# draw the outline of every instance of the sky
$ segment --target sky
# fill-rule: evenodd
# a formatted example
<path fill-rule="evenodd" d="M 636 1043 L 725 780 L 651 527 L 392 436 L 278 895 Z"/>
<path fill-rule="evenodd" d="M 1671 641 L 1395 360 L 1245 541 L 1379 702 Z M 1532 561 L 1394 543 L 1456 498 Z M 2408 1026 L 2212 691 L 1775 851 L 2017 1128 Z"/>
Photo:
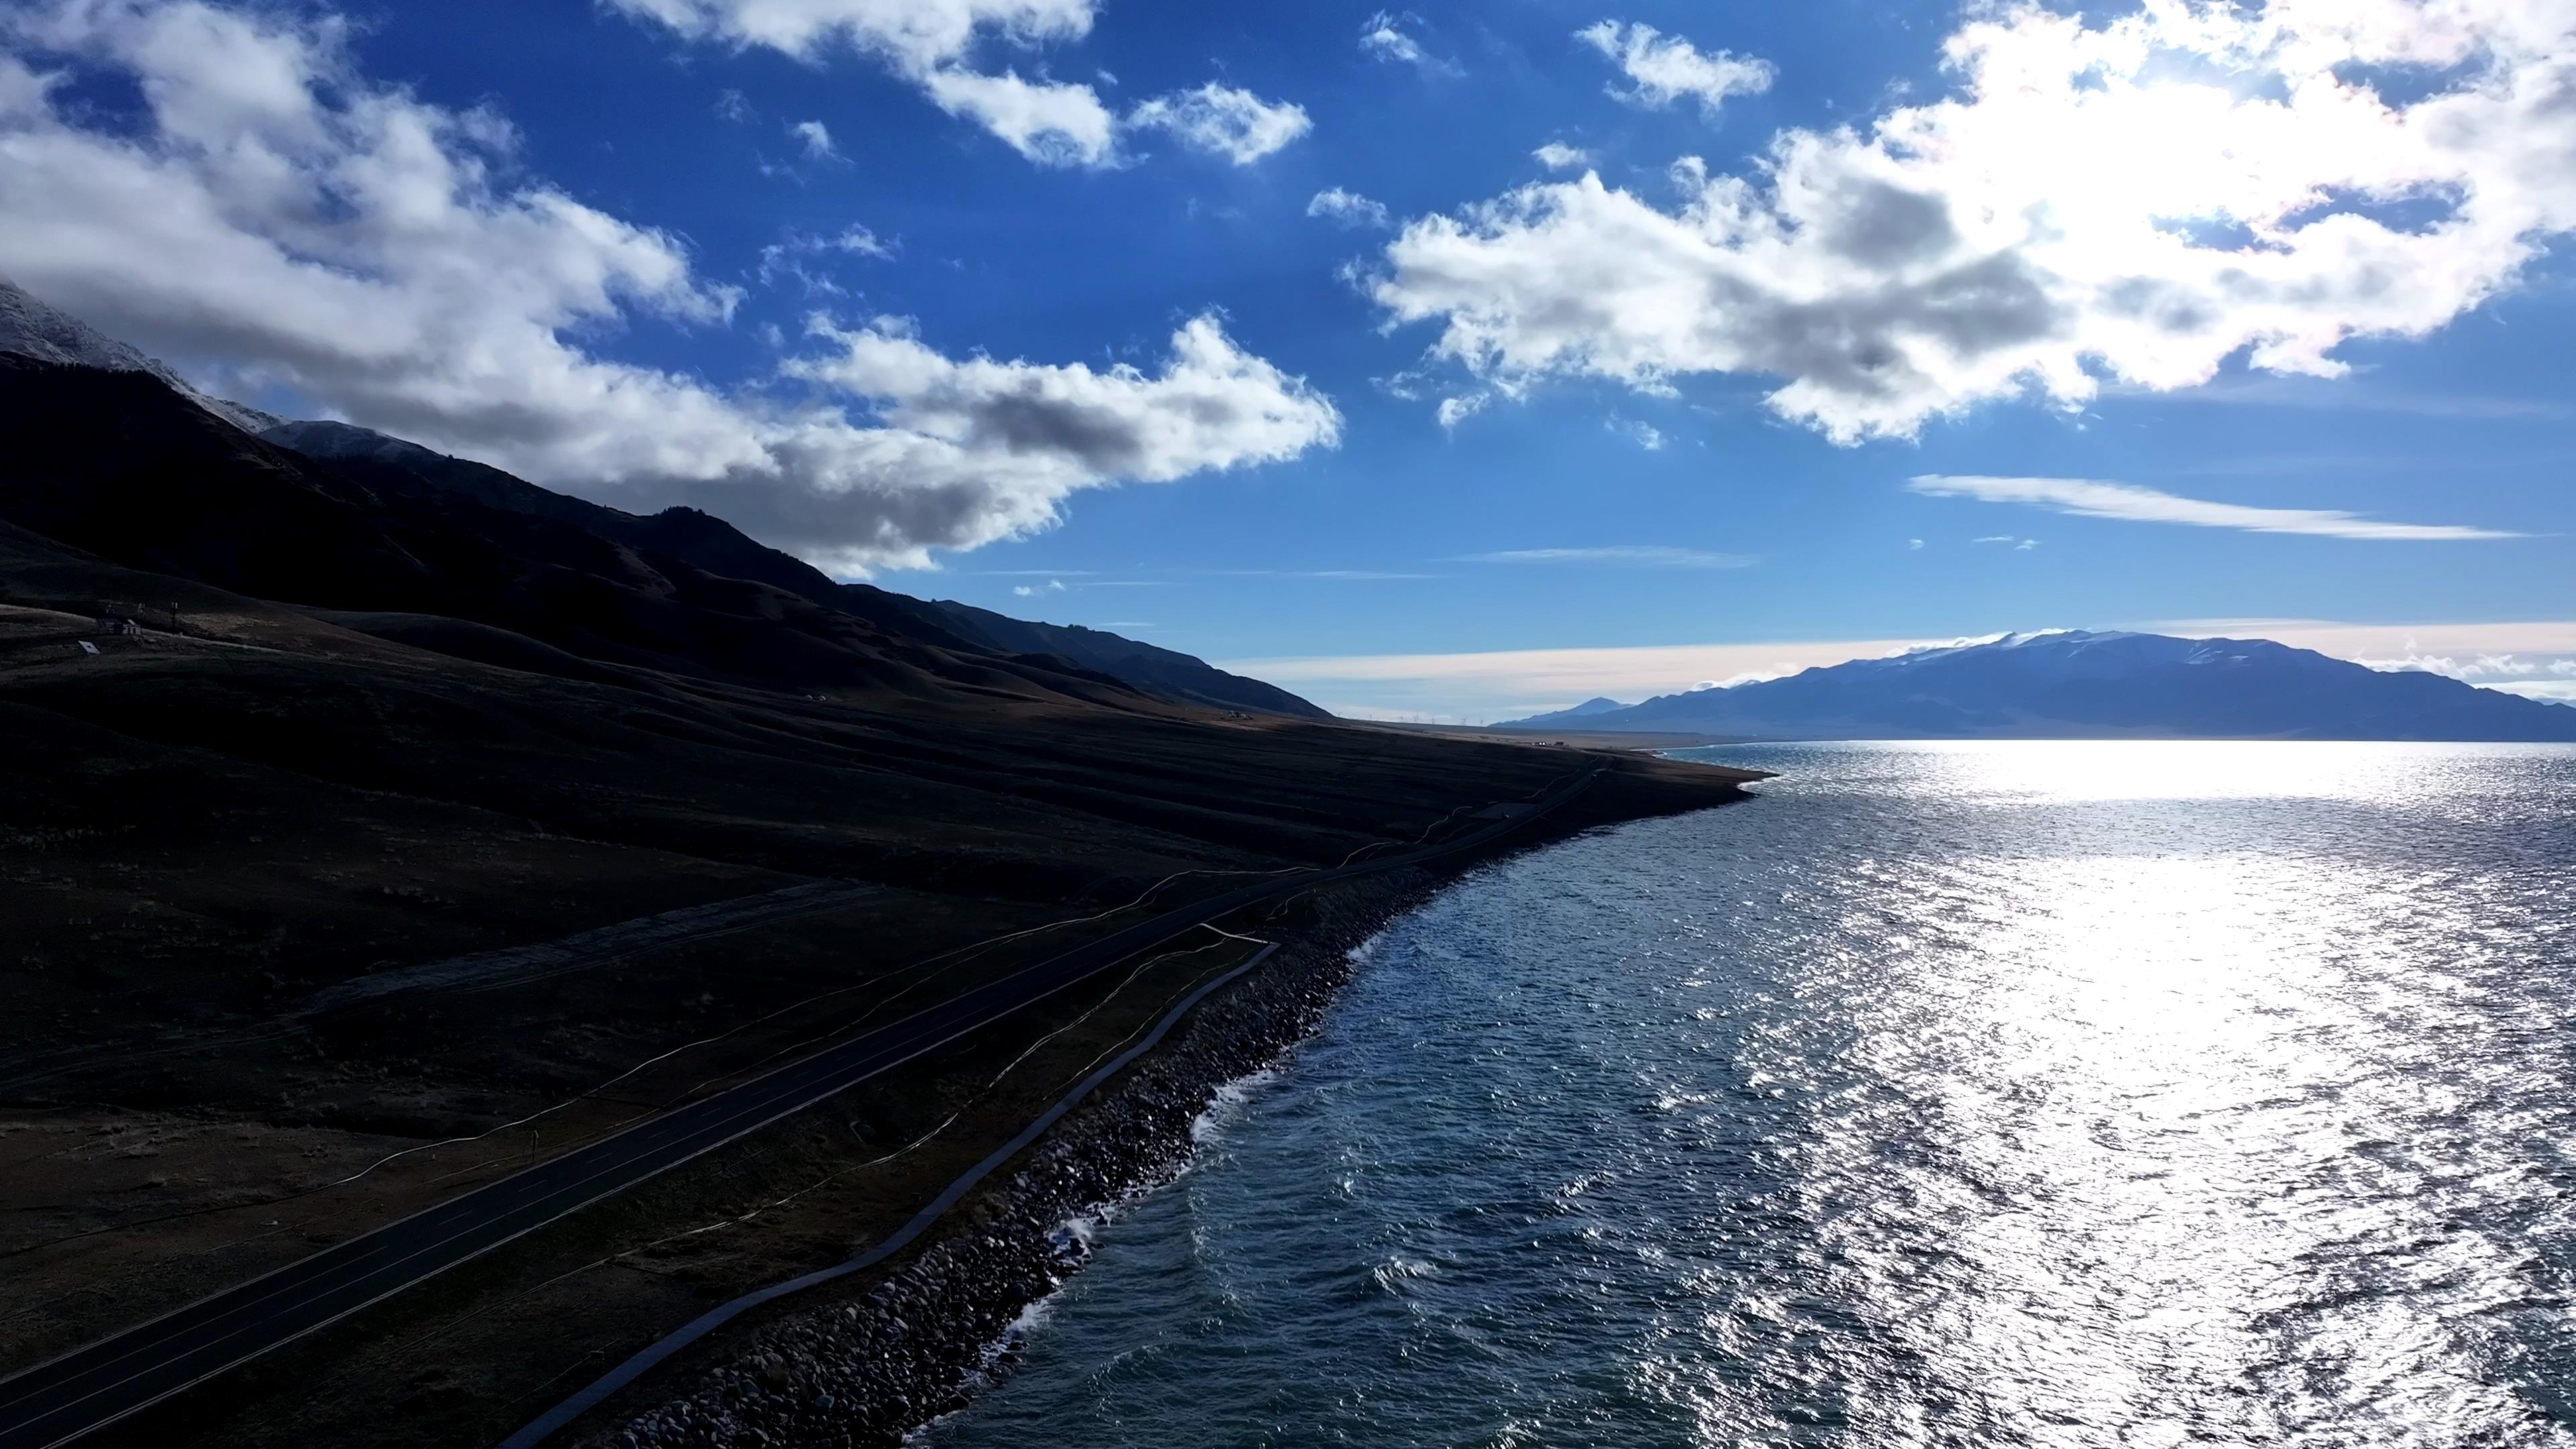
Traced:
<path fill-rule="evenodd" d="M 365 6 L 189 0 L 0 0 L 0 274 L 225 393 L 291 415 L 348 418 L 623 508 L 703 507 L 846 578 L 1145 639 L 1269 678 L 1344 713 L 1475 720 L 1663 692 L 2000 631 L 2075 626 L 2251 635 L 2576 700 L 2575 386 L 2576 0 L 2283 0 L 2233 7 L 1487 0 L 1482 4 L 1215 6 L 1129 0 L 475 0 Z"/>

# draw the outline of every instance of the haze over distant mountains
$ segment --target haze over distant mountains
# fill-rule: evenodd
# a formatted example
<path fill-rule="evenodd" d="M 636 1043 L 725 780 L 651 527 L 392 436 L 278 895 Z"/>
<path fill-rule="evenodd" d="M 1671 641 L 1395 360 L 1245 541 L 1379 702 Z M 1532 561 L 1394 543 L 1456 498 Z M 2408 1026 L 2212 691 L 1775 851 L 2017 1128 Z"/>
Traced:
<path fill-rule="evenodd" d="M 2418 671 L 2383 671 L 2265 640 L 2191 639 L 2136 632 L 2051 631 L 1849 662 L 1779 679 L 1661 696 L 1625 708 L 1602 700 L 1509 723 L 1504 727 L 1700 733 L 1778 739 L 2233 738 L 2576 742 L 2576 711 Z"/>

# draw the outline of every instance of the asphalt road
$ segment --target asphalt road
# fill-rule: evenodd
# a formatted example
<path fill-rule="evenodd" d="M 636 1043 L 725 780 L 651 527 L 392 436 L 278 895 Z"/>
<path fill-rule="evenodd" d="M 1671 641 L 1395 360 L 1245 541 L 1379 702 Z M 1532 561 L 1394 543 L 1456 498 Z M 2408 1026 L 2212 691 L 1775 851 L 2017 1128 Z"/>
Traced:
<path fill-rule="evenodd" d="M 1243 887 L 1150 918 L 858 1037 L 328 1249 L 257 1279 L 0 1381 L 0 1449 L 48 1449 L 75 1439 L 579 1210 L 1029 1006 L 1224 915 L 1332 882 L 1424 862 L 1478 847 L 1564 804 L 1599 776 L 1596 764 L 1531 806 L 1447 842 Z"/>

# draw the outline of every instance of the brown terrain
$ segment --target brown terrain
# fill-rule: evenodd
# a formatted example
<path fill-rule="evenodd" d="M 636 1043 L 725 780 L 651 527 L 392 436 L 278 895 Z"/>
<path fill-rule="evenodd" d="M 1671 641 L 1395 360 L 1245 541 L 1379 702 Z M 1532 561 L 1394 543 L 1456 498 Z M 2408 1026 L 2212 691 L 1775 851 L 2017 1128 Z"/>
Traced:
<path fill-rule="evenodd" d="M 1595 823 L 1722 803 L 1746 776 L 1644 757 L 1379 729 L 1227 704 L 1239 682 L 1175 654 L 1144 684 L 1056 655 L 998 650 L 912 599 L 826 580 L 700 514 L 639 520 L 495 476 L 489 497 L 339 465 L 240 433 L 152 377 L 0 359 L 0 696 L 0 921 L 0 1373 L 11 1372 L 1139 917 L 1252 880 L 1435 839 L 1604 761 L 1601 781 L 1515 844 Z M 1252 949 L 1209 932 L 704 1158 L 97 1436 L 165 1444 L 487 1444 L 636 1347 L 733 1293 L 835 1261 L 886 1232 L 1199 982 Z M 1334 952 L 1431 880 L 1422 874 L 1309 894 L 1235 929 Z"/>

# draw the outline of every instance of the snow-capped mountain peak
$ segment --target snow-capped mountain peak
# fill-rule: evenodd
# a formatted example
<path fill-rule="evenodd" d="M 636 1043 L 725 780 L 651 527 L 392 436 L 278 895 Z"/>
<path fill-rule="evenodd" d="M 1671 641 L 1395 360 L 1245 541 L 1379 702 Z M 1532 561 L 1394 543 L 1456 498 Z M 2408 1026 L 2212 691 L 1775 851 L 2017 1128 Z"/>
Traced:
<path fill-rule="evenodd" d="M 278 425 L 284 420 L 255 408 L 205 395 L 156 359 L 39 300 L 6 278 L 0 278 L 0 350 L 49 363 L 149 374 L 236 427 L 255 433 Z"/>

